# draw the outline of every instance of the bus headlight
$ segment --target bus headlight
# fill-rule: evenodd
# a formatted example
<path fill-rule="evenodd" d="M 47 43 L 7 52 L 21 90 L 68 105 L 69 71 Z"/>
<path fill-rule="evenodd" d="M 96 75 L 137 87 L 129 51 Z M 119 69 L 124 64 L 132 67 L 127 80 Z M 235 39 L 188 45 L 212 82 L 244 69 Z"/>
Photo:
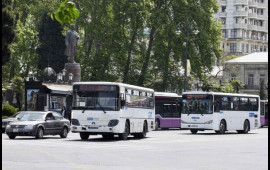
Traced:
<path fill-rule="evenodd" d="M 183 124 L 187 124 L 187 122 L 183 121 L 180 122 Z"/>
<path fill-rule="evenodd" d="M 115 119 L 111 120 L 110 120 L 108 125 L 109 127 L 113 127 L 117 125 L 119 122 L 119 120 Z"/>
<path fill-rule="evenodd" d="M 205 124 L 212 124 L 213 122 L 213 120 L 211 120 L 204 123 Z"/>

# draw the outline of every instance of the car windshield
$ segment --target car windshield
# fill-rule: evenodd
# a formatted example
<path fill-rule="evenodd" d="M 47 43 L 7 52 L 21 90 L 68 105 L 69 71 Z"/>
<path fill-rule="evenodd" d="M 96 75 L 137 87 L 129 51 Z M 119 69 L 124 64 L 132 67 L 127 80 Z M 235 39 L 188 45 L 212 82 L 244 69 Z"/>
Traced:
<path fill-rule="evenodd" d="M 22 116 L 23 118 L 24 113 L 18 113 L 12 116 L 12 117 L 17 119 L 21 119 Z"/>
<path fill-rule="evenodd" d="M 26 113 L 19 119 L 22 121 L 40 121 L 44 120 L 45 114 L 46 113 Z"/>

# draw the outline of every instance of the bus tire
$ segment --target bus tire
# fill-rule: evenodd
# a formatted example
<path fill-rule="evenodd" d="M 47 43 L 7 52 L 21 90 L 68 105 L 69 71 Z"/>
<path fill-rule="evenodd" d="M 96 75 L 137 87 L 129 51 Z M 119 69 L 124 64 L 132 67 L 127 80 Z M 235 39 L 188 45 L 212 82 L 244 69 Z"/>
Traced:
<path fill-rule="evenodd" d="M 158 130 L 160 127 L 160 120 L 158 119 L 156 119 L 155 124 L 155 130 Z"/>
<path fill-rule="evenodd" d="M 219 130 L 215 132 L 218 134 L 225 134 L 226 128 L 226 124 L 225 120 L 221 120 L 219 127 Z"/>
<path fill-rule="evenodd" d="M 245 120 L 244 125 L 243 133 L 246 134 L 250 131 L 250 124 L 248 120 Z"/>
<path fill-rule="evenodd" d="M 80 136 L 81 140 L 88 140 L 88 139 L 90 135 L 89 133 L 85 132 L 80 132 Z"/>
<path fill-rule="evenodd" d="M 119 138 L 122 140 L 127 140 L 130 132 L 130 129 L 128 121 L 126 121 L 125 125 L 125 129 L 124 133 L 119 134 Z"/>
<path fill-rule="evenodd" d="M 190 129 L 191 133 L 193 134 L 197 134 L 198 130 L 196 129 Z"/>

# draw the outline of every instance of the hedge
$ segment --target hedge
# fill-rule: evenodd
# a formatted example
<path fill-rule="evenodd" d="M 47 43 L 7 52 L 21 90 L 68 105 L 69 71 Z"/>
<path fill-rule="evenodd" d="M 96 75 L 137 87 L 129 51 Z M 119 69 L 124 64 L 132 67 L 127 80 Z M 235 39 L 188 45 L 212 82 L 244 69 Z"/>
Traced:
<path fill-rule="evenodd" d="M 7 117 L 13 116 L 16 112 L 17 114 L 17 110 L 19 109 L 17 109 L 11 105 L 10 105 L 7 103 L 2 103 L 2 116 L 9 116 Z"/>

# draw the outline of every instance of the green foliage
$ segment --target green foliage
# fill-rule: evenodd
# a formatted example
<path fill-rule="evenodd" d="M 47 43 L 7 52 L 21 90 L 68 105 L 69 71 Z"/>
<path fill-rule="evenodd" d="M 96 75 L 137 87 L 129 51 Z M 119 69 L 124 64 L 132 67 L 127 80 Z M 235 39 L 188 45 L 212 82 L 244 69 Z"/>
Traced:
<path fill-rule="evenodd" d="M 9 47 L 9 46 L 13 41 L 15 37 L 14 29 L 15 21 L 15 14 L 12 7 L 12 1 L 10 0 L 2 0 L 2 66 L 6 64 L 10 59 L 11 57 L 11 53 Z"/>
<path fill-rule="evenodd" d="M 24 83 L 22 78 L 17 76 L 15 76 L 12 80 L 12 88 L 15 93 L 17 104 L 17 105 L 20 111 L 22 108 L 22 103 L 24 91 L 24 86 L 23 88 Z"/>
<path fill-rule="evenodd" d="M 51 20 L 51 18 L 45 13 L 43 16 L 42 23 L 39 28 L 39 34 L 38 34 L 40 46 L 37 48 L 38 60 L 38 70 L 43 71 L 48 65 L 54 69 L 56 73 L 60 72 L 64 67 L 64 65 L 67 61 L 67 56 L 64 55 L 65 45 L 65 38 L 62 34 L 62 28 L 60 24 L 56 21 Z"/>
<path fill-rule="evenodd" d="M 66 0 L 64 1 L 66 2 L 62 2 L 57 10 L 54 14 L 56 20 L 62 24 L 66 23 L 67 24 L 74 24 L 77 20 L 80 14 L 80 13 L 76 8 L 74 3 L 73 2 L 69 2 Z M 53 14 L 50 14 L 50 15 L 53 20 Z"/>
<path fill-rule="evenodd" d="M 266 90 L 265 82 L 263 79 L 260 83 L 259 95 L 261 100 L 266 100 L 267 99 L 267 95 Z"/>
<path fill-rule="evenodd" d="M 244 85 L 241 81 L 237 80 L 233 80 L 232 79 L 231 84 L 233 87 L 235 93 L 239 93 L 239 90 L 244 87 Z"/>
<path fill-rule="evenodd" d="M 233 88 L 232 84 L 227 81 L 224 87 L 224 92 L 227 93 L 234 93 L 235 91 L 234 86 Z"/>
<path fill-rule="evenodd" d="M 14 115 L 17 111 L 17 109 L 13 107 L 13 106 L 8 104 L 8 102 L 4 102 L 6 103 L 2 103 L 2 117 L 5 116 L 9 117 Z"/>

